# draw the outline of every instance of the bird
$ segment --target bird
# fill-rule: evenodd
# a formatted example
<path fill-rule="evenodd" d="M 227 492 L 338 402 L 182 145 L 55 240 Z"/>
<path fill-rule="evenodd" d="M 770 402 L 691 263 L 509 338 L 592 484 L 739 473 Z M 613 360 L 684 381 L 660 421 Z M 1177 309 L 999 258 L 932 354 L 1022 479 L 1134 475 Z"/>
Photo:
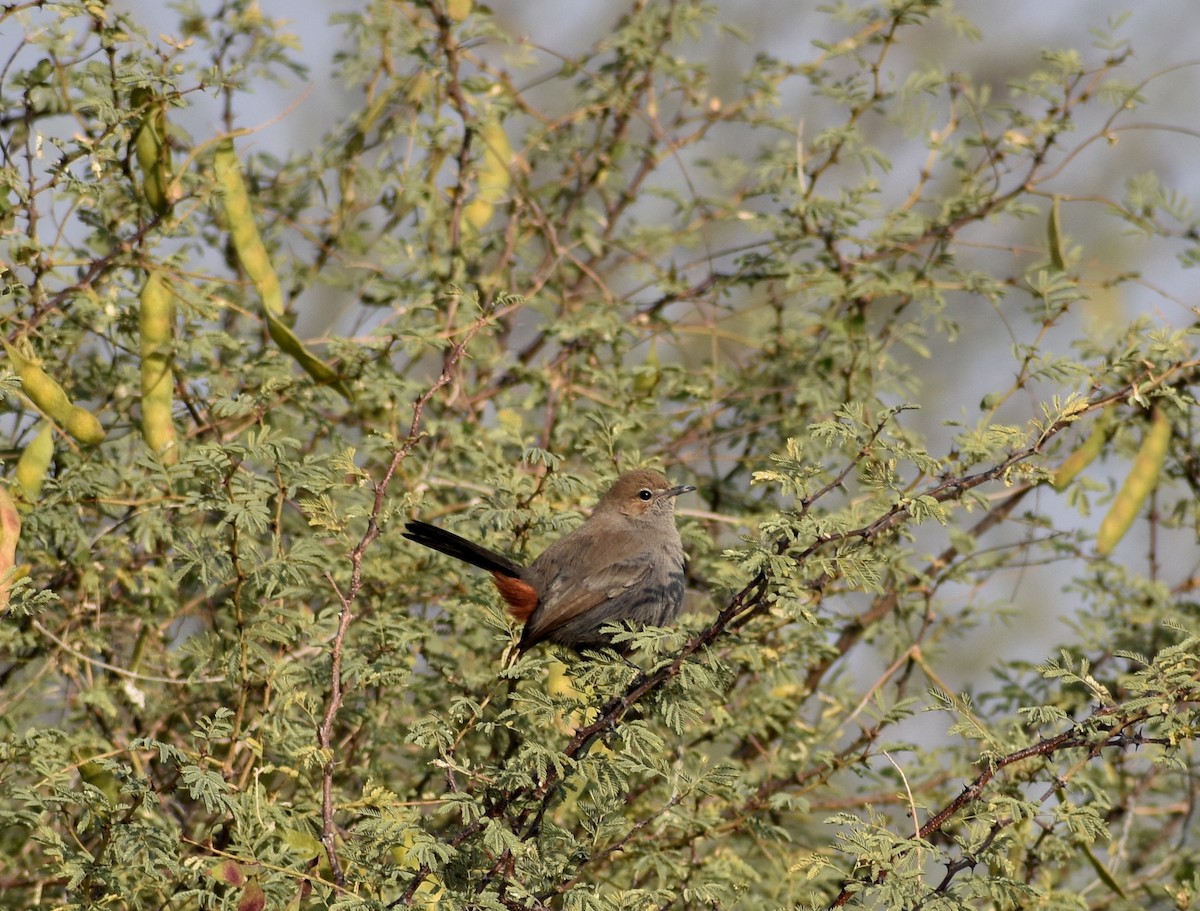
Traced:
<path fill-rule="evenodd" d="M 676 498 L 697 488 L 689 485 L 672 485 L 662 473 L 647 469 L 634 469 L 619 476 L 583 523 L 553 543 L 527 566 L 437 526 L 417 520 L 406 523 L 403 537 L 489 572 L 512 617 L 524 624 L 517 651 L 522 653 L 541 642 L 557 643 L 578 651 L 611 646 L 610 636 L 601 630 L 605 624 L 630 620 L 637 626 L 661 626 L 672 622 L 681 609 L 684 595 L 684 551 L 673 513 Z"/>

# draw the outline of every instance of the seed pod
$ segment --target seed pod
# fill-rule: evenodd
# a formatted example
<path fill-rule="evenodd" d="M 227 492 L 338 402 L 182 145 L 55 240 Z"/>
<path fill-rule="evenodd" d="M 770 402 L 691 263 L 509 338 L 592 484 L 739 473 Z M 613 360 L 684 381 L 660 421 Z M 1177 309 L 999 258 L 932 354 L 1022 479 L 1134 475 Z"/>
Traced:
<path fill-rule="evenodd" d="M 479 138 L 483 145 L 483 153 L 479 171 L 477 195 L 463 210 L 464 236 L 471 236 L 478 233 L 491 219 L 496 205 L 503 202 L 511 183 L 511 169 L 514 161 L 513 152 L 504 128 L 498 123 L 487 123 L 479 129 Z"/>
<path fill-rule="evenodd" d="M 1058 271 L 1064 271 L 1066 267 L 1066 256 L 1064 250 L 1064 242 L 1061 229 L 1060 208 L 1060 199 L 1059 195 L 1053 195 L 1048 217 L 1047 230 L 1047 235 L 1050 263 L 1053 268 Z"/>
<path fill-rule="evenodd" d="M 1112 503 L 1098 530 L 1096 547 L 1099 554 L 1106 555 L 1110 553 L 1129 530 L 1152 490 L 1156 487 L 1166 458 L 1172 433 L 1171 422 L 1161 407 L 1155 407 L 1152 413 L 1150 425 L 1128 475 Z"/>
<path fill-rule="evenodd" d="M 146 108 L 131 141 L 137 162 L 142 173 L 142 192 L 151 209 L 159 215 L 166 214 L 171 205 L 168 189 L 171 178 L 171 162 L 170 149 L 167 142 L 166 103 L 149 88 L 137 87 L 131 92 L 130 103 L 134 109 Z"/>
<path fill-rule="evenodd" d="M 15 473 L 18 488 L 25 503 L 32 504 L 38 500 L 54 454 L 53 425 L 44 421 L 41 430 L 24 448 L 17 462 Z"/>
<path fill-rule="evenodd" d="M 115 807 L 120 801 L 121 797 L 120 793 L 121 785 L 115 775 L 99 763 L 94 761 L 86 761 L 79 763 L 78 768 L 80 777 L 83 781 L 102 792 L 111 804 Z"/>
<path fill-rule="evenodd" d="M 634 369 L 632 388 L 633 392 L 641 398 L 646 399 L 652 396 L 663 375 L 661 360 L 658 354 L 656 345 L 652 339 L 646 358 L 642 365 Z"/>
<path fill-rule="evenodd" d="M 151 270 L 141 292 L 139 312 L 142 399 L 141 408 L 143 438 L 151 450 L 169 465 L 177 464 L 179 457 L 176 428 L 173 419 L 173 403 L 174 377 L 171 364 L 174 333 L 174 296 L 159 271 Z"/>
<path fill-rule="evenodd" d="M 225 140 L 218 146 L 214 158 L 214 168 L 218 182 L 224 194 L 224 209 L 230 228 L 232 242 L 240 262 L 262 298 L 267 313 L 280 317 L 284 314 L 283 296 L 278 278 L 255 222 L 252 205 L 231 140 Z"/>
<path fill-rule="evenodd" d="M 313 355 L 285 323 L 267 313 L 266 318 L 269 335 L 284 352 L 292 356 L 303 369 L 318 382 L 330 385 L 345 397 L 350 398 L 349 391 L 334 369 Z"/>
<path fill-rule="evenodd" d="M 96 445 L 104 440 L 106 433 L 98 419 L 88 411 L 72 404 L 62 387 L 50 377 L 33 357 L 24 354 L 1 338 L 0 343 L 4 348 L 22 382 L 22 391 L 39 410 L 82 444 Z"/>
<path fill-rule="evenodd" d="M 1105 408 L 1094 424 L 1089 435 L 1084 442 L 1065 459 L 1054 473 L 1051 480 L 1052 486 L 1057 490 L 1061 491 L 1101 453 L 1108 439 L 1115 411 L 1113 406 Z"/>
<path fill-rule="evenodd" d="M 318 382 L 330 385 L 348 399 L 351 394 L 334 369 L 313 355 L 282 320 L 284 310 L 281 286 L 255 222 L 251 203 L 231 141 L 227 140 L 219 145 L 214 158 L 214 166 L 219 184 L 223 191 L 226 216 L 230 226 L 231 238 L 240 263 L 262 298 L 268 333 L 280 348 L 295 359 L 305 371 Z"/>
<path fill-rule="evenodd" d="M 97 445 L 105 439 L 106 432 L 95 415 L 80 407 L 74 405 L 66 420 L 62 422 L 63 429 L 78 441 L 86 445 Z"/>

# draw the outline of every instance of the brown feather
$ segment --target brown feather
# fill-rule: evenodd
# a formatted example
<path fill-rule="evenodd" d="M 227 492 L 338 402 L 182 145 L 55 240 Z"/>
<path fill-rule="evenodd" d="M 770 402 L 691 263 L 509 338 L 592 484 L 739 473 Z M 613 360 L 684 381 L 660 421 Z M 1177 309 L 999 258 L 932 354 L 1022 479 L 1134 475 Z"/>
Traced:
<path fill-rule="evenodd" d="M 508 605 L 510 615 L 519 622 L 525 623 L 533 613 L 539 603 L 537 593 L 533 587 L 519 579 L 494 571 L 492 575 L 494 583 L 501 596 Z"/>

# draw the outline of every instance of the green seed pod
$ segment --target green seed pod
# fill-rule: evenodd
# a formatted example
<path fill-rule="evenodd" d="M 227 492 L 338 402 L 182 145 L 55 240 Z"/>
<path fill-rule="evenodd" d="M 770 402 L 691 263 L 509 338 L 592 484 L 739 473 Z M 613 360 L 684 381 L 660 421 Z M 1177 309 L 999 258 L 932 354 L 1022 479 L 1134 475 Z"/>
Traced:
<path fill-rule="evenodd" d="M 143 195 L 153 211 L 159 215 L 166 214 L 171 205 L 168 189 L 171 179 L 171 162 L 170 149 L 167 142 L 166 105 L 164 100 L 156 96 L 150 88 L 138 87 L 131 92 L 130 104 L 135 109 L 146 108 L 144 113 L 131 141 L 136 159 L 143 175 L 142 184 Z"/>
<path fill-rule="evenodd" d="M 62 387 L 46 373 L 34 358 L 26 355 L 4 340 L 0 340 L 22 383 L 22 391 L 39 410 L 81 443 L 94 446 L 104 440 L 105 432 L 98 419 L 86 410 L 72 404 Z"/>
<path fill-rule="evenodd" d="M 86 445 L 97 445 L 105 439 L 106 432 L 95 415 L 78 406 L 72 406 L 70 414 L 62 424 L 63 429 L 78 441 Z"/>
<path fill-rule="evenodd" d="M 268 312 L 266 316 L 269 335 L 283 351 L 291 356 L 308 373 L 318 382 L 331 385 L 344 396 L 349 397 L 349 392 L 334 370 L 310 352 L 285 323 L 272 317 Z"/>
<path fill-rule="evenodd" d="M 41 430 L 23 449 L 16 466 L 15 472 L 18 488 L 26 504 L 34 504 L 40 497 L 41 491 L 53 457 L 54 450 L 53 425 L 44 421 Z"/>
<path fill-rule="evenodd" d="M 1060 199 L 1059 195 L 1053 195 L 1048 217 L 1047 234 L 1050 263 L 1055 270 L 1064 271 L 1066 267 L 1066 257 L 1064 249 L 1064 242 L 1061 228 L 1060 205 Z"/>
<path fill-rule="evenodd" d="M 346 398 L 351 398 L 349 390 L 339 378 L 335 370 L 311 353 L 283 321 L 284 311 L 281 286 L 255 222 L 251 203 L 231 141 L 227 140 L 219 145 L 214 158 L 214 168 L 224 195 L 225 212 L 229 223 L 233 245 L 240 262 L 261 296 L 269 335 L 282 350 L 294 358 L 304 370 L 318 382 L 330 385 Z"/>
<path fill-rule="evenodd" d="M 79 764 L 78 769 L 80 777 L 83 781 L 101 791 L 110 803 L 114 806 L 120 803 L 121 797 L 120 790 L 121 784 L 114 775 L 97 762 L 93 761 L 86 761 Z"/>
<path fill-rule="evenodd" d="M 173 294 L 159 271 L 150 271 L 140 296 L 139 317 L 142 397 L 141 410 L 143 438 L 151 450 L 169 465 L 177 464 L 179 457 L 177 445 L 178 440 L 173 418 L 174 377 L 172 367 L 175 310 Z"/>
<path fill-rule="evenodd" d="M 1097 552 L 1102 555 L 1109 554 L 1129 530 L 1152 490 L 1156 487 L 1166 458 L 1172 433 L 1171 422 L 1161 407 L 1154 407 L 1148 430 L 1126 480 L 1118 492 L 1100 526 L 1097 536 Z"/>
<path fill-rule="evenodd" d="M 266 311 L 279 318 L 284 315 L 283 295 L 278 278 L 255 222 L 252 205 L 231 140 L 226 140 L 219 145 L 214 157 L 214 167 L 218 183 L 224 193 L 224 208 L 230 226 L 231 238 L 239 260 L 262 298 Z"/>

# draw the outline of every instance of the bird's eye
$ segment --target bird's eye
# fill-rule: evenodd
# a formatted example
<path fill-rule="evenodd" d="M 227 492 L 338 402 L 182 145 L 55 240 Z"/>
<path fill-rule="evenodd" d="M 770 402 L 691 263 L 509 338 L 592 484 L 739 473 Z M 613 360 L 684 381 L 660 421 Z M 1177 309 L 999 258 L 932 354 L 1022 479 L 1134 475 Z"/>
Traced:
<path fill-rule="evenodd" d="M 642 501 L 648 501 L 652 499 L 653 495 L 652 491 L 649 489 L 643 489 L 639 491 L 638 496 Z"/>

